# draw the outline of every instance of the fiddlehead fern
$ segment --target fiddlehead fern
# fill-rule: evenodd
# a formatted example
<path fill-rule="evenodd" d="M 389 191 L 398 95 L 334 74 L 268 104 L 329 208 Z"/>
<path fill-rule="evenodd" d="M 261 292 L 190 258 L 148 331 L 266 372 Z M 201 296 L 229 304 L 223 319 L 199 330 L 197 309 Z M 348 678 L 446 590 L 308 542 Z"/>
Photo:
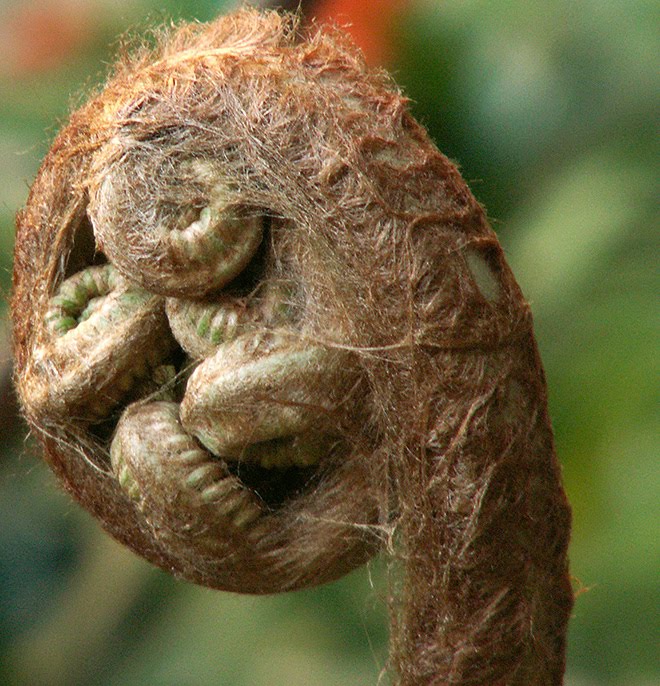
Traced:
<path fill-rule="evenodd" d="M 386 539 L 404 574 L 393 608 L 391 666 L 405 686 L 440 683 L 556 685 L 562 683 L 566 626 L 572 602 L 566 554 L 571 519 L 553 446 L 542 367 L 536 350 L 529 311 L 484 213 L 455 169 L 409 114 L 406 101 L 384 73 L 369 71 L 358 53 L 337 33 L 316 32 L 301 39 L 292 16 L 244 10 L 205 26 L 182 26 L 157 46 L 121 62 L 103 92 L 74 114 L 44 162 L 18 223 L 13 303 L 17 380 L 26 417 L 45 448 L 45 455 L 68 489 L 118 538 L 156 564 L 198 583 L 239 592 L 266 593 L 305 587 L 334 579 L 368 559 Z M 90 229 L 103 256 L 121 274 L 126 291 L 148 291 L 145 301 L 102 334 L 103 304 L 82 302 L 102 288 L 70 265 Z M 156 366 L 176 371 L 170 400 L 112 395 L 111 385 L 150 351 L 158 350 Z M 253 290 L 239 287 L 261 252 L 268 253 Z M 105 432 L 98 429 L 98 414 L 83 409 L 98 402 Z"/>

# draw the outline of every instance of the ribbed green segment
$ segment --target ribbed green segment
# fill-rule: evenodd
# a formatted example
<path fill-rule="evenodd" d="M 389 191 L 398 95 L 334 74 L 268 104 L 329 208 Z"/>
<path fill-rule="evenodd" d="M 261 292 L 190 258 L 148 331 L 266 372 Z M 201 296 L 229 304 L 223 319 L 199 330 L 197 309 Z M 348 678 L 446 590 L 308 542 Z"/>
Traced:
<path fill-rule="evenodd" d="M 52 325 L 53 329 L 57 334 L 62 335 L 73 329 L 78 325 L 78 321 L 74 318 L 70 317 L 59 317 Z"/>
<path fill-rule="evenodd" d="M 212 314 L 213 314 L 211 309 L 207 309 L 199 320 L 197 326 L 197 333 L 201 338 L 206 339 L 209 333 L 212 318 Z"/>
<path fill-rule="evenodd" d="M 78 318 L 78 324 L 86 320 L 96 312 L 102 305 L 103 299 L 99 297 L 91 299 L 83 310 L 80 314 Z"/>
<path fill-rule="evenodd" d="M 223 342 L 225 336 L 225 332 L 222 326 L 216 326 L 211 329 L 210 336 L 210 340 L 212 344 L 217 345 Z"/>

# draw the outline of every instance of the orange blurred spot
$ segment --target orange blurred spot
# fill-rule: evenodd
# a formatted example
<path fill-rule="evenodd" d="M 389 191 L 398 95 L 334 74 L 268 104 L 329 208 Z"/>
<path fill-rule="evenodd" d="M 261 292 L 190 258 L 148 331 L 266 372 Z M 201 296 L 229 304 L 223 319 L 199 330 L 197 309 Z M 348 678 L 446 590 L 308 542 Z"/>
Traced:
<path fill-rule="evenodd" d="M 341 26 L 351 35 L 358 46 L 362 49 L 369 64 L 374 65 L 380 65 L 387 64 L 392 59 L 392 48 L 391 41 L 396 28 L 396 22 L 402 11 L 410 2 L 410 0 L 382 0 L 377 3 L 366 0 L 321 0 L 315 4 L 314 16 L 320 22 L 336 23 Z"/>
<path fill-rule="evenodd" d="M 55 68 L 70 60 L 89 43 L 94 33 L 94 23 L 92 15 L 93 3 L 82 3 L 71 0 L 34 0 L 9 7 L 5 16 L 0 19 L 0 73 L 5 76 L 26 76 Z"/>

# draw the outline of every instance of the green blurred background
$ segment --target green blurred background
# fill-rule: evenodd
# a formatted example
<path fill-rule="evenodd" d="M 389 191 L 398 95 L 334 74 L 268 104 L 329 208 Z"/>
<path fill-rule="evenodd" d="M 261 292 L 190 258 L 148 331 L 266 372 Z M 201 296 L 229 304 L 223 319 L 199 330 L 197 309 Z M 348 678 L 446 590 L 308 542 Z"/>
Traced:
<path fill-rule="evenodd" d="M 353 31 L 372 61 L 387 64 L 412 100 L 412 108 L 446 154 L 459 163 L 476 196 L 484 203 L 534 312 L 539 343 L 546 367 L 557 445 L 574 514 L 571 567 L 579 595 L 570 629 L 567 685 L 660 685 L 660 584 L 658 426 L 659 331 L 655 189 L 660 5 L 650 0 L 599 0 L 531 2 L 524 0 L 409 0 L 373 2 L 346 1 L 307 3 L 310 14 L 353 22 Z M 13 415 L 7 390 L 8 346 L 1 342 L 0 359 L 3 369 L 0 417 L 0 683 L 31 686 L 141 685 L 318 686 L 376 684 L 387 654 L 387 622 L 382 562 L 327 587 L 280 597 L 252 598 L 214 592 L 176 581 L 120 548 L 61 492 Z M 210 19 L 231 4 L 220 0 L 25 0 L 0 2 L 0 289 L 9 295 L 14 213 L 23 204 L 40 160 L 68 112 L 103 75 L 121 34 L 174 18 Z"/>

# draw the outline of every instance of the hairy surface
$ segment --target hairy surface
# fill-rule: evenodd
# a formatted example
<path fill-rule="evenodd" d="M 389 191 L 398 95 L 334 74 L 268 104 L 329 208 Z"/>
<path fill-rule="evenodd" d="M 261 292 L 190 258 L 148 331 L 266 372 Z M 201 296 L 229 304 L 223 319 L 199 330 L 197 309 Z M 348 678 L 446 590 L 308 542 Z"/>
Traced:
<path fill-rule="evenodd" d="M 391 666 L 401 684 L 561 684 L 566 626 L 572 603 L 566 558 L 570 521 L 548 420 L 544 377 L 533 334 L 530 312 L 481 209 L 457 171 L 409 114 L 406 101 L 385 73 L 367 70 L 360 55 L 340 33 L 320 32 L 301 38 L 292 16 L 244 10 L 206 25 L 186 25 L 161 36 L 155 49 L 141 49 L 121 61 L 103 91 L 72 116 L 46 158 L 17 224 L 13 308 L 17 382 L 26 416 L 51 465 L 68 490 L 118 539 L 160 567 L 198 583 L 239 592 L 271 593 L 336 579 L 384 547 L 393 560 Z M 302 406 L 324 415 L 322 431 L 305 436 L 315 417 L 301 418 L 300 435 L 270 449 L 305 459 L 311 449 L 325 452 L 317 466 L 252 475 L 248 456 L 235 467 L 209 452 L 184 429 L 175 403 L 142 389 L 117 426 L 119 411 L 100 422 L 54 411 L 69 390 L 59 379 L 88 364 L 84 353 L 74 362 L 51 359 L 56 333 L 47 323 L 58 289 L 79 271 L 109 260 L 127 281 L 153 293 L 152 330 L 177 314 L 185 318 L 170 328 L 194 333 L 163 360 L 177 369 L 173 395 L 178 400 L 188 384 L 209 395 L 203 362 L 192 375 L 185 351 L 197 359 L 218 355 L 205 327 L 198 336 L 202 301 L 226 350 L 237 375 L 247 368 L 256 380 L 240 403 L 259 417 L 268 403 L 287 405 L 304 390 Z M 242 334 L 269 341 L 284 321 L 299 342 L 279 350 L 297 356 L 299 343 L 324 352 L 312 372 L 281 373 L 275 390 L 255 359 L 232 355 Z M 268 293 L 281 293 L 288 315 L 275 315 Z M 224 272 L 205 261 L 217 249 L 230 270 Z M 159 427 L 163 442 L 139 432 L 144 422 Z M 138 326 L 132 344 L 137 358 L 145 345 Z M 269 304 L 237 319 L 246 302 Z M 83 388 L 91 403 L 96 393 L 92 380 Z M 330 414 L 312 386 L 333 402 Z M 219 410 L 214 425 L 220 430 L 227 415 Z"/>

